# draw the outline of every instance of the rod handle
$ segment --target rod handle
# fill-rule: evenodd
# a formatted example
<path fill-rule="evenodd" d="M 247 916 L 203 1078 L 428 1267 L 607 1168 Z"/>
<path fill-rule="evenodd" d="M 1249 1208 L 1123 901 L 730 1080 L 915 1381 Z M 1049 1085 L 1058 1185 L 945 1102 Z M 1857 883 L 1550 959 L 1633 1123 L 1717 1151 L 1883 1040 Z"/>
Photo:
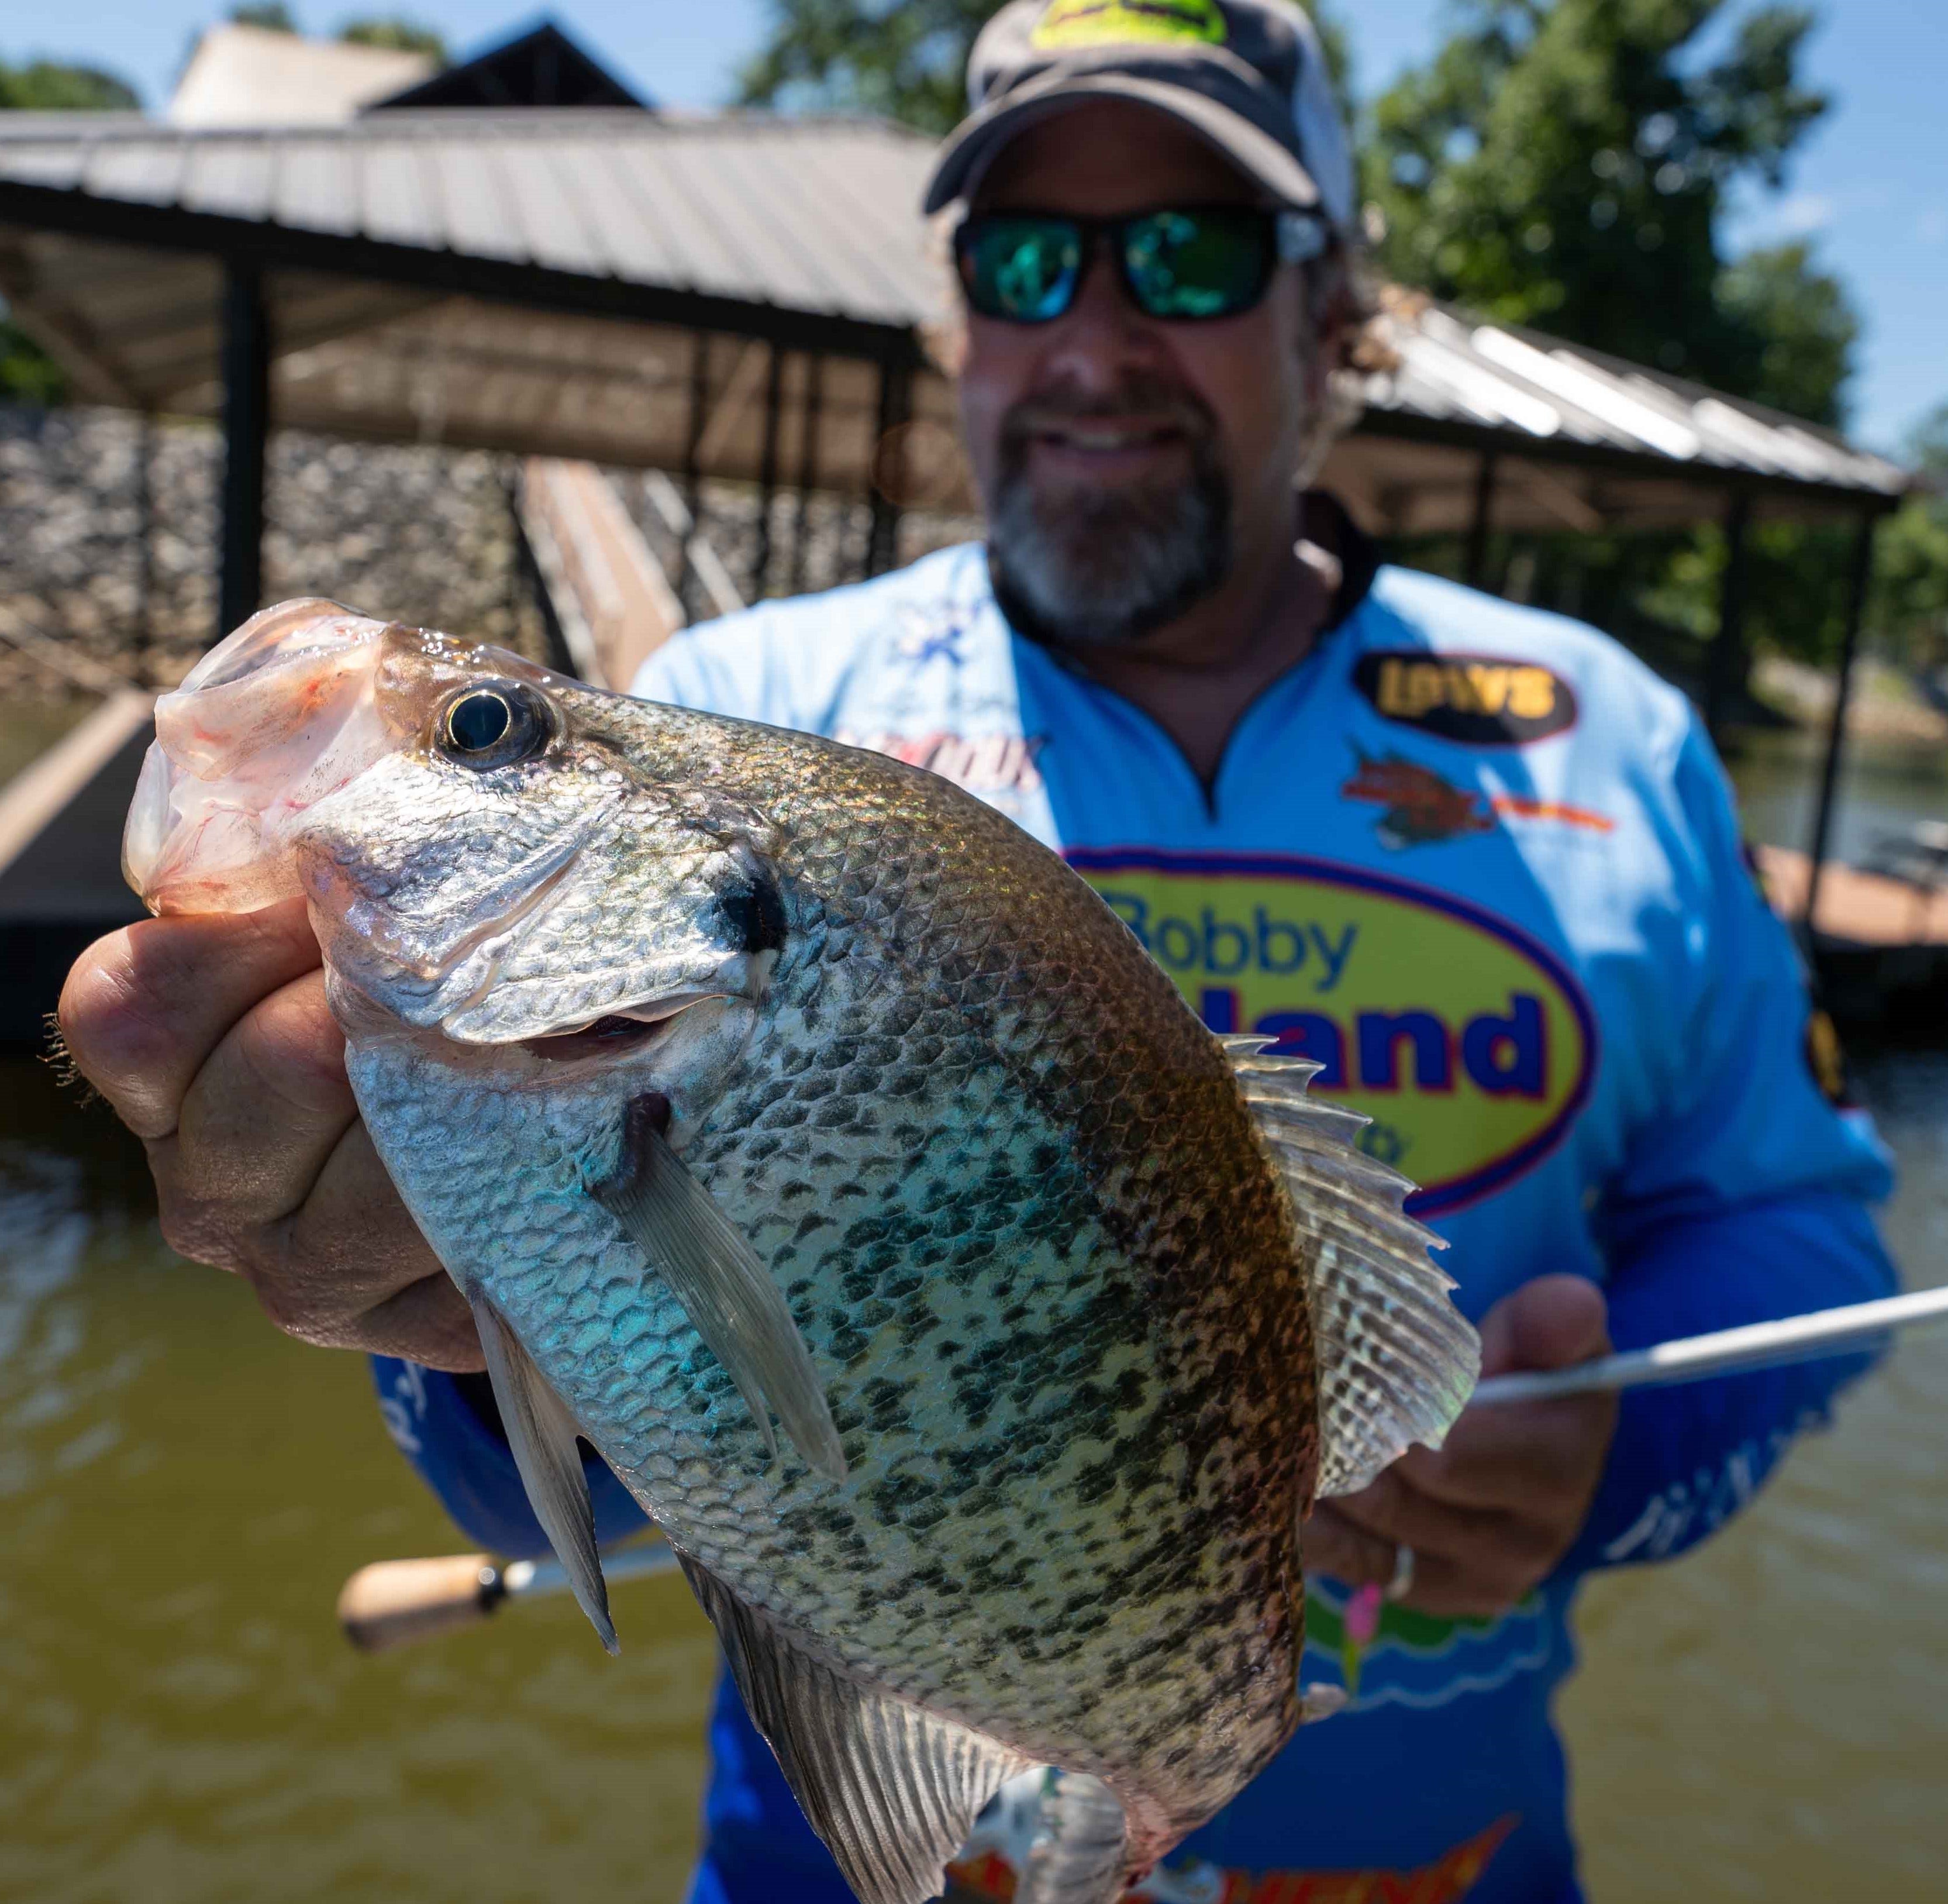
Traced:
<path fill-rule="evenodd" d="M 359 1569 L 346 1582 L 337 1602 L 337 1617 L 349 1641 L 362 1651 L 380 1652 L 445 1634 L 483 1621 L 505 1597 L 497 1568 L 485 1554 L 378 1561 Z"/>

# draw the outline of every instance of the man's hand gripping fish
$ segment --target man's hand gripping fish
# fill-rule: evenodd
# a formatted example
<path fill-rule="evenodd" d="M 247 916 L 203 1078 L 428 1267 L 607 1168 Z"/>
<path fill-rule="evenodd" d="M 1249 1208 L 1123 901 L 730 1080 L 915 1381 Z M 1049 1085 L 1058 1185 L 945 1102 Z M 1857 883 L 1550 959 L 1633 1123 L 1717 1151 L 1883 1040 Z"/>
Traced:
<path fill-rule="evenodd" d="M 1024 1900 L 1100 1904 L 1220 1809 L 1278 1751 L 1301 1718 L 1301 1523 L 1315 1496 L 1357 1489 L 1417 1439 L 1437 1444 L 1472 1388 L 1478 1346 L 1401 1206 L 1404 1182 L 1348 1145 L 1360 1120 L 1303 1095 L 1313 1066 L 1207 1032 L 1117 918 L 1056 856 L 949 782 L 869 752 L 600 692 L 501 652 L 303 601 L 265 610 L 163 697 L 126 840 L 128 877 L 157 912 L 240 911 L 306 895 L 364 1120 L 408 1207 L 473 1307 L 507 1433 L 535 1511 L 605 1645 L 615 1645 L 575 1437 L 592 1443 L 666 1534 L 801 1804 L 866 1904 L 921 1904 L 1001 1783 L 1031 1767 L 1056 1769 Z"/>

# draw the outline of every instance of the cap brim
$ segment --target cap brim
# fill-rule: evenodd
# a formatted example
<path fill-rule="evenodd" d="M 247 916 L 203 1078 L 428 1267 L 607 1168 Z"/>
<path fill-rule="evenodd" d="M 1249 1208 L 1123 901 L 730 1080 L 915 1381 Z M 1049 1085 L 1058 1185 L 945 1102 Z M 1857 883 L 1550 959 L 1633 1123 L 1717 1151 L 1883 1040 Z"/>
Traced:
<path fill-rule="evenodd" d="M 1003 148 L 1029 126 L 1079 104 L 1104 98 L 1122 99 L 1152 108 L 1178 120 L 1282 203 L 1297 209 L 1311 210 L 1321 204 L 1321 195 L 1314 179 L 1292 153 L 1241 113 L 1211 96 L 1182 87 L 1121 73 L 1066 76 L 1041 89 L 1022 89 L 969 117 L 951 135 L 938 156 L 924 197 L 923 210 L 929 216 L 972 191 Z"/>

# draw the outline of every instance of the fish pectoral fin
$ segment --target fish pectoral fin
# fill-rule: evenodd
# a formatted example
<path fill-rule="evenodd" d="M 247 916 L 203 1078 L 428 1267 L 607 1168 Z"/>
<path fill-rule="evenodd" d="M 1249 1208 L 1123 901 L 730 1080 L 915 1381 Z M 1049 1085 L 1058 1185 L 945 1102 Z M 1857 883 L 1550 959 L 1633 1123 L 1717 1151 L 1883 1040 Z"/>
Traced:
<path fill-rule="evenodd" d="M 923 1904 L 941 1896 L 945 1865 L 965 1843 L 978 1815 L 1004 1781 L 1028 1763 L 995 1741 L 887 1694 L 873 1691 L 811 1657 L 787 1632 L 743 1602 L 709 1570 L 680 1555 L 683 1571 L 719 1636 L 736 1684 L 752 1722 L 768 1741 L 808 1822 L 830 1850 L 861 1904 Z"/>
<path fill-rule="evenodd" d="M 771 1413 L 774 1408 L 801 1456 L 814 1469 L 833 1480 L 844 1479 L 848 1465 L 809 1351 L 768 1269 L 681 1160 L 656 1126 L 650 1099 L 636 1099 L 625 1111 L 622 1166 L 615 1176 L 590 1188 L 591 1194 L 619 1223 L 670 1287 L 706 1344 L 723 1364 L 775 1455 Z"/>
<path fill-rule="evenodd" d="M 1042 1829 L 1033 1843 L 1014 1894 L 1016 1904 L 1110 1904 L 1123 1893 L 1126 1874 L 1127 1821 L 1122 1806 L 1107 1784 L 1092 1775 L 1057 1772 L 1049 1780 L 1042 1797 Z"/>
<path fill-rule="evenodd" d="M 1366 1486 L 1416 1440 L 1438 1447 L 1472 1392 L 1481 1365 L 1478 1337 L 1447 1295 L 1453 1284 L 1430 1262 L 1427 1250 L 1444 1241 L 1404 1213 L 1410 1181 L 1353 1146 L 1368 1119 L 1306 1096 L 1306 1084 L 1320 1067 L 1309 1060 L 1267 1054 L 1261 1036 L 1221 1037 L 1255 1121 L 1280 1168 L 1298 1222 L 1301 1259 L 1312 1264 L 1309 1294 L 1317 1366 L 1320 1450 L 1317 1492 L 1320 1497 L 1349 1494 Z"/>
<path fill-rule="evenodd" d="M 496 1402 L 529 1501 L 579 1603 L 610 1654 L 619 1651 L 597 1544 L 594 1523 L 573 1418 L 505 1320 L 486 1296 L 469 1291 Z"/>

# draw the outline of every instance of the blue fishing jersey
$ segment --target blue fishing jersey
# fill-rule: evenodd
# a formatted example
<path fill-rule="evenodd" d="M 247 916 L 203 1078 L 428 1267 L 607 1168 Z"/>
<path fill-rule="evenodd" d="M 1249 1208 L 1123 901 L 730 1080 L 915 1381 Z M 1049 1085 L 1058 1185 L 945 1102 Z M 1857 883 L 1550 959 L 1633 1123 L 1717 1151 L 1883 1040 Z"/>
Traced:
<path fill-rule="evenodd" d="M 1891 1188 L 1888 1161 L 1863 1115 L 1840 1102 L 1794 952 L 1747 867 L 1723 772 L 1685 700 L 1594 630 L 1373 560 L 1347 525 L 1348 576 L 1321 638 L 1245 713 L 1208 787 L 1148 715 L 1010 629 L 994 603 L 981 546 L 956 547 L 869 583 L 762 607 L 681 634 L 650 658 L 633 685 L 645 697 L 834 736 L 940 772 L 1005 812 L 1090 881 L 1215 1032 L 1259 1030 L 1323 1067 L 1313 1088 L 1370 1117 L 1362 1144 L 1421 1186 L 1409 1205 L 1450 1242 L 1442 1261 L 1472 1319 L 1531 1278 L 1567 1270 L 1604 1287 L 1618 1348 L 1884 1295 L 1895 1280 L 1865 1209 Z M 1857 1358 L 1630 1393 L 1586 1529 L 1553 1577 L 1499 1619 L 1444 1620 L 1390 1606 L 1359 1662 L 1357 1697 L 1341 1716 L 1307 1729 L 1143 1893 L 1183 1904 L 1295 1904 L 1310 1898 L 1401 1895 L 1426 1904 L 1551 1904 L 1578 1896 L 1551 1697 L 1574 1661 L 1568 1614 L 1582 1573 L 1678 1554 L 1749 1499 L 1794 1433 L 1820 1417 Z M 691 1904 L 845 1904 L 850 1894 L 727 1685 L 713 1716 L 704 1850 Z M 504 1552 L 541 1546 L 507 1451 L 471 1383 L 381 1360 L 381 1401 L 395 1436 L 473 1536 Z M 1345 1589 L 1309 1579 L 1304 1682 L 1343 1679 Z M 991 1832 L 955 1868 L 956 1895 L 1011 1896 L 1009 1847 Z M 591 1474 L 605 1539 L 641 1521 L 618 1482 L 598 1465 Z"/>

